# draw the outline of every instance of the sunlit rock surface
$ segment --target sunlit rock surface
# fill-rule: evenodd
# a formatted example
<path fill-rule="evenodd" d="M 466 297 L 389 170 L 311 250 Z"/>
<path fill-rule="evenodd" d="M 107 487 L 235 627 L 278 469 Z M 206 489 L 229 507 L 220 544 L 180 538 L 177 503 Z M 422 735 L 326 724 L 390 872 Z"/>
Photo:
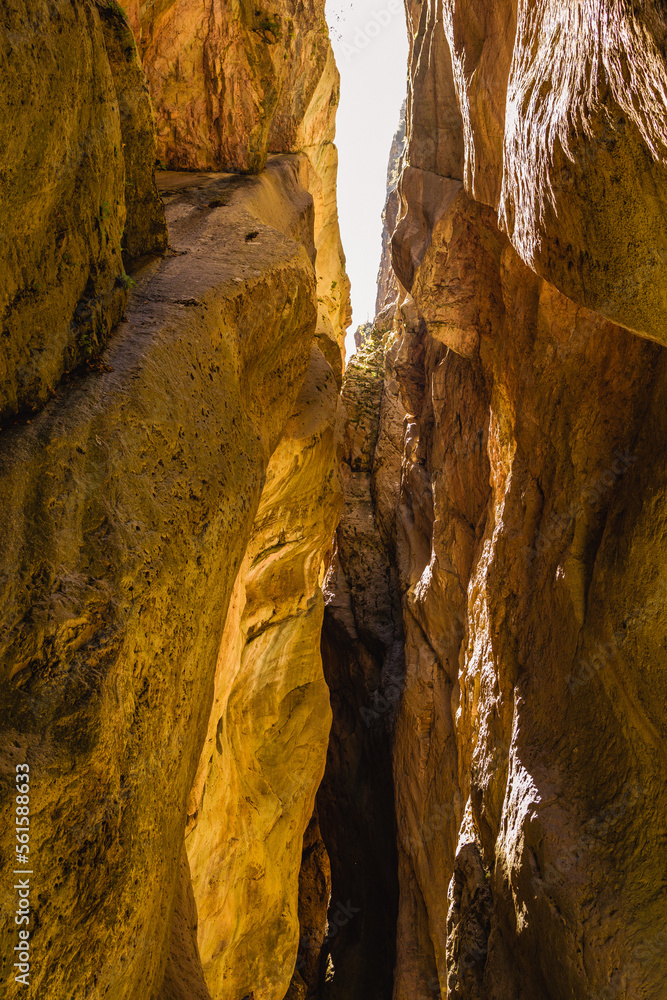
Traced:
<path fill-rule="evenodd" d="M 398 127 L 393 139 L 388 161 L 385 205 L 382 216 L 382 233 L 381 256 L 377 280 L 376 314 L 381 314 L 386 309 L 391 310 L 399 295 L 397 280 L 392 265 L 392 237 L 397 221 L 400 201 L 398 189 L 398 184 L 403 165 L 403 156 L 406 140 L 405 132 L 406 118 L 405 102 L 401 108 Z"/>
<path fill-rule="evenodd" d="M 450 996 L 588 996 L 609 987 L 620 965 L 632 990 L 650 976 L 656 990 L 664 977 L 665 948 L 657 948 L 652 971 L 636 966 L 634 951 L 667 916 L 650 883 L 664 829 L 655 769 L 659 726 L 664 724 L 664 701 L 641 709 L 643 676 L 665 669 L 659 599 L 640 627 L 628 625 L 638 612 L 633 583 L 623 598 L 625 570 L 605 547 L 617 533 L 612 528 L 638 488 L 638 436 L 650 408 L 645 377 L 661 379 L 660 350 L 583 311 L 527 271 L 508 246 L 502 257 L 501 283 L 507 309 L 491 343 L 484 336 L 479 358 L 464 358 L 426 336 L 424 344 L 425 401 L 407 430 L 402 488 L 407 502 L 398 512 L 406 640 L 406 674 L 394 754 L 402 881 L 396 996 L 438 989 Z M 597 610 L 600 581 L 617 592 L 619 613 L 613 624 Z M 618 686 L 625 691 L 634 724 L 618 728 Z M 632 653 L 635 641 L 648 644 L 643 657 Z M 634 823 L 648 834 L 641 849 Z M 654 788 L 647 802 L 639 789 Z"/>
<path fill-rule="evenodd" d="M 338 466 L 342 411 L 334 375 L 316 345 L 302 390 L 281 441 L 271 459 L 250 542 L 234 590 L 218 660 L 213 707 L 190 802 L 186 843 L 199 919 L 199 950 L 212 998 L 251 994 L 260 1000 L 282 1000 L 293 973 L 300 934 L 297 909 L 303 834 L 313 811 L 315 793 L 323 772 L 332 713 L 319 651 L 324 603 L 321 588 L 324 562 L 340 512 Z"/>
<path fill-rule="evenodd" d="M 2 195 L 0 201 L 0 323 L 0 422 L 18 412 L 37 412 L 50 397 L 64 373 L 84 363 L 100 350 L 123 311 L 128 285 L 123 261 L 167 247 L 164 215 L 153 177 L 156 141 L 150 100 L 129 25 L 122 14 L 109 5 L 61 0 L 13 0 L 0 10 L 0 42 Z"/>
<path fill-rule="evenodd" d="M 498 210 L 500 222 L 523 261 L 575 301 L 641 334 L 664 343 L 667 312 L 667 54 L 665 47 L 667 21 L 664 6 L 655 0 L 629 4 L 608 0 L 530 2 L 509 0 L 491 4 L 478 0 L 444 0 L 443 25 L 452 49 L 455 85 L 463 123 L 466 189 L 472 196 Z M 443 28 L 439 26 L 431 34 L 435 41 Z"/>
<path fill-rule="evenodd" d="M 321 349 L 341 378 L 345 330 L 350 322 L 349 286 L 338 228 L 336 200 L 337 153 L 333 143 L 340 82 L 325 23 L 323 0 L 283 1 L 262 6 L 244 0 L 223 6 L 215 0 L 168 0 L 147 4 L 132 0 L 128 8 L 158 117 L 158 159 L 167 169 L 253 171 L 262 170 L 270 154 L 305 152 L 312 168 L 308 186 L 315 203 L 319 311 L 318 328 Z"/>
<path fill-rule="evenodd" d="M 159 117 L 159 157 L 166 166 L 182 168 L 216 168 L 223 164 L 230 169 L 245 171 L 263 169 L 268 152 L 285 152 L 333 139 L 333 123 L 330 112 L 337 99 L 337 75 L 327 31 L 322 0 L 290 1 L 260 5 L 242 0 L 225 7 L 211 0 L 168 0 L 147 4 L 131 0 L 128 9 Z"/>
<path fill-rule="evenodd" d="M 285 673 L 256 681 L 269 695 L 267 711 L 281 717 L 304 747 L 301 768 L 292 770 L 293 800 L 285 801 L 285 891 L 295 909 L 300 845 L 323 764 L 329 709 L 317 654 L 320 563 L 336 517 L 335 433 L 336 403 L 334 376 L 313 344 L 316 321 L 312 199 L 299 184 L 300 158 L 280 158 L 258 179 L 220 176 L 164 178 L 172 251 L 139 274 L 127 312 L 97 370 L 70 382 L 29 425 L 8 429 L 2 436 L 2 501 L 8 529 L 3 538 L 3 759 L 12 771 L 15 762 L 28 760 L 33 780 L 31 849 L 40 860 L 38 926 L 33 928 L 33 948 L 43 956 L 34 969 L 33 987 L 42 996 L 149 997 L 160 987 L 169 950 L 187 954 L 187 935 L 172 920 L 194 923 L 182 852 L 189 797 L 206 737 L 228 605 L 240 568 L 249 564 L 248 545 L 281 531 L 260 520 L 279 514 L 284 477 L 302 465 L 302 494 L 295 493 L 285 566 L 278 617 L 295 619 L 256 638 L 255 651 L 283 633 L 285 653 L 305 642 L 303 659 L 249 661 L 249 671 L 283 661 Z M 193 886 L 222 873 L 211 858 L 204 871 L 193 867 Z M 295 921 L 280 923 L 293 962 L 296 955 Z M 297 541 L 312 508 L 319 539 Z M 13 857 L 13 828 L 5 828 L 4 859 Z M 182 969 L 170 957 L 172 998 Z M 3 961 L 10 962 L 11 934 L 5 927 Z M 246 753 L 265 751 L 248 732 Z M 272 614 L 258 595 L 254 615 Z"/>
<path fill-rule="evenodd" d="M 343 420 L 339 392 L 350 294 L 337 224 L 334 126 L 339 83 L 321 9 L 210 11 L 209 31 L 203 32 L 201 4 L 130 4 L 127 18 L 115 0 L 56 2 L 28 9 L 16 1 L 2 15 L 6 96 L 4 178 L 6 412 L 24 409 L 0 437 L 0 489 L 7 528 L 2 541 L 2 793 L 7 798 L 16 761 L 31 764 L 32 857 L 40 859 L 31 930 L 34 995 L 143 1000 L 202 1000 L 249 996 L 282 999 L 293 976 L 303 925 L 322 941 L 321 900 L 315 892 L 309 914 L 302 862 L 311 857 L 313 890 L 327 891 L 326 852 L 310 821 L 324 765 L 331 713 L 319 650 L 323 609 L 322 584 L 342 501 L 338 467 Z M 12 979 L 13 910 L 3 891 L 3 978 Z M 6 826 L 2 848 L 3 872 L 14 865 L 14 829 Z M 170 234 L 154 178 L 155 157 L 188 173 L 158 172 Z M 205 117 L 219 98 L 221 115 Z"/>

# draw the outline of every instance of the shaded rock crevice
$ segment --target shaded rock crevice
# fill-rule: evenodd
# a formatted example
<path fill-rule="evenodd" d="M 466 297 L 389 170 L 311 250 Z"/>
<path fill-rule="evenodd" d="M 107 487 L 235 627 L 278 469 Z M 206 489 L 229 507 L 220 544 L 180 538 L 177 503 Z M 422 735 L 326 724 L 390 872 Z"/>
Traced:
<path fill-rule="evenodd" d="M 336 932 L 327 943 L 334 975 L 320 993 L 327 997 L 391 997 L 398 898 L 395 839 L 386 833 L 395 829 L 391 760 L 392 727 L 403 674 L 402 629 L 396 572 L 390 559 L 394 535 L 392 524 L 381 521 L 395 493 L 398 453 L 386 447 L 401 418 L 400 407 L 384 377 L 384 349 L 381 335 L 374 332 L 347 368 L 342 395 L 347 417 L 343 462 L 344 507 L 337 533 L 334 558 L 325 586 L 326 607 L 322 640 L 323 667 L 331 695 L 334 720 L 323 782 L 318 793 L 318 806 L 323 838 L 331 860 L 332 880 L 329 927 L 333 927 L 341 904 L 355 911 L 346 921 L 339 918 Z M 384 431 L 384 450 L 376 447 L 381 427 Z"/>

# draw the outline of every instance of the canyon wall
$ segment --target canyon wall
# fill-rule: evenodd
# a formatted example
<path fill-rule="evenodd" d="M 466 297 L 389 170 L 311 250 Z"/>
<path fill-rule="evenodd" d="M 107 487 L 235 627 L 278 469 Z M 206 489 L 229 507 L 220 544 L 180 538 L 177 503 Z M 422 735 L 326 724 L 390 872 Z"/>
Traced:
<path fill-rule="evenodd" d="M 399 294 L 397 281 L 392 264 L 392 236 L 397 224 L 399 203 L 398 182 L 402 172 L 406 137 L 406 107 L 405 102 L 401 108 L 398 127 L 393 139 L 388 161 L 386 188 L 386 200 L 382 216 L 381 256 L 377 279 L 376 315 L 380 315 L 386 309 L 395 303 Z"/>
<path fill-rule="evenodd" d="M 130 5 L 127 16 L 115 0 L 47 0 L 29 9 L 17 0 L 3 9 L 3 191 L 4 428 L 0 437 L 0 488 L 6 528 L 1 542 L 2 798 L 7 817 L 15 814 L 15 767 L 29 777 L 29 852 L 8 823 L 2 833 L 2 975 L 10 997 L 26 988 L 15 980 L 18 898 L 13 870 L 29 872 L 30 987 L 35 996 L 140 1000 L 282 999 L 290 982 L 299 947 L 299 867 L 324 766 L 331 714 L 319 649 L 323 607 L 322 584 L 341 504 L 340 480 L 342 343 L 351 308 L 336 215 L 333 126 L 339 84 L 320 7 L 279 14 L 289 46 L 275 45 L 273 13 L 245 9 L 237 20 L 215 3 Z M 224 93 L 234 78 L 261 125 L 271 105 L 271 130 L 257 133 L 238 107 L 209 128 L 214 73 Z"/>
<path fill-rule="evenodd" d="M 374 822 L 359 776 L 369 752 L 363 719 L 383 729 L 386 754 L 376 762 L 372 795 L 385 802 L 390 757 L 395 795 L 383 826 L 397 830 L 399 896 L 393 984 L 376 980 L 376 995 L 399 1000 L 457 997 L 463 1000 L 606 1000 L 641 997 L 662 1000 L 667 979 L 667 910 L 663 856 L 667 825 L 663 762 L 667 721 L 665 489 L 664 214 L 666 23 L 658 4 L 443 1 L 442 5 L 407 3 L 410 50 L 406 143 L 392 253 L 400 300 L 390 332 L 380 314 L 344 384 L 344 399 L 369 401 L 372 420 L 353 404 L 346 434 L 346 495 L 325 614 L 324 669 L 337 675 L 332 742 L 322 795 L 345 773 L 356 774 L 360 789 L 329 837 L 335 898 L 339 856 L 369 872 L 391 853 L 357 832 Z M 341 994 L 367 997 L 369 984 L 343 953 Z M 386 922 L 370 937 L 391 962 Z M 391 491 L 382 486 L 389 453 L 396 475 Z M 387 921 L 394 894 L 385 893 Z"/>
<path fill-rule="evenodd" d="M 403 658 L 400 604 L 396 595 L 394 561 L 390 555 L 394 533 L 390 515 L 385 522 L 375 517 L 372 496 L 381 493 L 387 514 L 393 513 L 400 470 L 400 452 L 392 446 L 402 424 L 386 403 L 388 390 L 383 381 L 383 345 L 380 333 L 353 357 L 346 373 L 342 395 L 347 417 L 342 466 L 345 506 L 336 537 L 336 552 L 324 591 L 327 601 L 322 641 L 325 676 L 330 689 L 334 719 L 324 780 L 318 794 L 318 810 L 323 837 L 331 860 L 332 881 L 327 948 L 335 974 L 322 995 L 339 998 L 360 995 L 385 995 L 392 986 L 398 894 L 391 756 L 391 714 L 376 709 L 397 692 Z M 384 442 L 384 463 L 372 464 L 381 428 Z"/>
<path fill-rule="evenodd" d="M 147 87 L 126 20 L 110 5 L 52 0 L 29 3 L 13 0 L 1 12 L 3 107 L 1 130 L 3 189 L 0 217 L 2 268 L 0 279 L 0 312 L 4 334 L 0 347 L 0 421 L 40 410 L 64 375 L 100 351 L 123 312 L 129 286 L 124 265 L 145 253 L 165 250 L 167 239 L 164 215 L 153 177 L 156 143 L 155 128 Z"/>
<path fill-rule="evenodd" d="M 337 153 L 333 142 L 340 81 L 329 40 L 323 0 L 250 3 L 244 0 L 225 5 L 216 0 L 168 0 L 147 4 L 131 0 L 127 14 L 136 34 L 157 116 L 157 157 L 163 167 L 175 170 L 222 170 L 256 172 L 264 168 L 270 155 L 300 152 L 307 157 L 311 173 L 307 186 L 314 198 L 319 310 L 317 335 L 321 348 L 340 377 L 344 333 L 351 320 L 349 289 L 337 221 L 336 191 Z"/>
<path fill-rule="evenodd" d="M 31 992 L 45 1000 L 433 1000 L 663 1000 L 667 975 L 665 735 L 667 663 L 667 368 L 665 331 L 666 16 L 655 0 L 407 2 L 410 53 L 405 123 L 391 155 L 377 316 L 343 378 L 343 341 L 351 310 L 336 214 L 334 119 L 339 87 L 320 0 L 220 4 L 217 0 L 96 0 L 8 0 L 0 14 L 2 98 L 0 497 L 6 527 L 0 539 L 0 797 L 10 819 L 0 834 L 2 970 L 8 998 L 26 991 L 16 977 L 17 916 L 28 913 Z M 16 773 L 29 778 L 29 809 L 16 801 Z"/>

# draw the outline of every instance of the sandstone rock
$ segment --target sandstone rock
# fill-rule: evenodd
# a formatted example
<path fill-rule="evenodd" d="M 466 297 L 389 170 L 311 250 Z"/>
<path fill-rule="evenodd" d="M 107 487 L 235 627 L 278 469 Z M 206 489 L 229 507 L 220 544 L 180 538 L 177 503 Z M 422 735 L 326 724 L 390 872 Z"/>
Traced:
<path fill-rule="evenodd" d="M 30 413 L 44 404 L 66 370 L 72 370 L 99 352 L 123 311 L 127 291 L 120 245 L 124 239 L 128 257 L 162 248 L 166 243 L 162 208 L 151 178 L 155 141 L 145 86 L 124 18 L 106 5 L 86 0 L 27 3 L 11 0 L 0 13 L 3 53 L 0 68 L 4 104 L 0 132 L 3 168 L 3 194 L 0 214 L 3 266 L 0 278 L 0 311 L 4 333 L 0 350 L 0 419 L 21 410 Z"/>
<path fill-rule="evenodd" d="M 387 172 L 386 199 L 382 217 L 381 257 L 377 280 L 376 315 L 393 306 L 400 294 L 391 258 L 391 238 L 396 226 L 400 201 L 397 188 L 403 165 L 403 155 L 405 147 L 406 110 L 405 102 L 401 108 L 399 125 L 391 145 Z"/>
<path fill-rule="evenodd" d="M 413 358 L 423 358 L 426 391 L 420 396 L 411 372 L 403 394 L 414 410 L 406 425 L 397 543 L 404 595 L 405 678 L 394 747 L 401 884 L 395 998 L 442 995 L 466 998 L 604 996 L 647 989 L 659 996 L 667 950 L 650 928 L 666 919 L 650 885 L 663 824 L 654 809 L 659 725 L 664 725 L 664 705 L 653 712 L 639 694 L 645 671 L 632 651 L 639 642 L 651 670 L 663 670 L 661 634 L 652 610 L 638 622 L 634 608 L 663 606 L 624 591 L 625 539 L 645 530 L 628 526 L 654 488 L 633 478 L 647 422 L 654 420 L 651 393 L 662 393 L 662 352 L 574 304 L 527 270 L 508 245 L 475 275 L 478 302 L 498 304 L 483 332 L 472 312 L 461 325 L 479 333 L 479 349 L 462 358 L 433 341 L 423 320 L 402 335 Z M 462 237 L 478 261 L 492 234 L 483 208 Z M 430 247 L 413 282 L 424 303 L 446 269 L 429 264 Z M 434 298 L 452 316 L 460 310 L 460 288 L 445 281 Z M 442 326 L 435 332 L 460 354 L 460 341 Z M 610 614 L 608 598 L 595 598 L 597 585 L 619 596 Z M 641 581 L 661 579 L 650 567 L 632 572 Z"/>
<path fill-rule="evenodd" d="M 458 781 L 456 733 L 450 705 L 457 680 L 459 651 L 464 630 L 467 582 L 488 494 L 488 467 L 485 462 L 485 404 L 488 392 L 480 367 L 427 338 L 423 357 L 427 379 L 422 405 L 407 427 L 401 502 L 398 508 L 399 555 L 404 593 L 405 675 L 394 749 L 394 766 L 401 861 L 401 898 L 395 992 L 396 997 L 446 995 L 446 954 L 447 898 L 463 805 Z"/>
<path fill-rule="evenodd" d="M 610 1000 L 662 998 L 667 974 L 665 879 L 666 503 L 667 368 L 664 341 L 665 18 L 656 0 L 639 3 L 448 0 L 406 6 L 411 50 L 403 169 L 388 210 L 394 276 L 381 272 L 397 302 L 365 331 L 343 385 L 346 427 L 337 393 L 350 300 L 336 218 L 333 122 L 338 84 L 319 1 L 224 8 L 210 0 L 131 1 L 129 15 L 157 105 L 160 157 L 192 172 L 161 176 L 173 249 L 140 269 L 127 313 L 99 363 L 68 379 L 31 422 L 16 422 L 0 436 L 1 596 L 0 794 L 11 810 L 15 763 L 28 761 L 31 775 L 34 994 L 46 998 L 194 1000 Z M 0 13 L 6 105 L 2 308 L 7 319 L 4 412 L 44 403 L 50 384 L 103 343 L 125 303 L 122 261 L 165 248 L 165 234 L 152 176 L 155 142 L 149 101 L 125 18 L 114 1 L 11 3 Z M 21 994 L 12 981 L 14 831 L 7 825 L 0 836 L 3 869 L 2 960 L 10 998 Z M 340 504 L 338 465 L 341 432 L 344 510 L 330 551 Z M 63 278 L 69 246 L 80 256 L 75 276 Z"/>
<path fill-rule="evenodd" d="M 313 198 L 315 211 L 315 224 L 314 235 L 317 254 L 315 262 L 318 294 L 318 324 L 316 334 L 319 346 L 336 375 L 339 390 L 341 385 L 345 355 L 345 336 L 351 320 L 350 282 L 345 270 L 345 260 L 339 232 L 336 195 L 338 156 L 334 143 L 325 143 L 318 146 L 308 146 L 304 151 L 310 164 L 307 187 Z"/>
<path fill-rule="evenodd" d="M 172 254 L 142 271 L 124 321 L 104 355 L 105 370 L 68 384 L 30 424 L 3 432 L 0 484 L 7 528 L 2 539 L 2 795 L 6 803 L 17 762 L 30 764 L 33 826 L 30 858 L 39 859 L 31 927 L 35 960 L 31 984 L 37 995 L 137 998 L 158 994 L 170 946 L 196 963 L 183 935 L 193 927 L 184 878 L 176 906 L 188 798 L 206 735 L 227 605 L 253 529 L 270 459 L 293 412 L 308 366 L 316 323 L 315 276 L 305 247 L 280 229 L 312 231 L 312 202 L 298 185 L 299 164 L 281 161 L 259 179 L 207 178 L 168 199 Z M 290 833 L 295 868 L 324 748 L 304 779 Z M 314 744 L 326 728 L 326 690 L 311 660 Z M 13 908 L 3 889 L 3 978 L 10 978 Z M 14 830 L 6 825 L 2 838 L 4 884 L 11 894 Z M 252 203 L 268 186 L 273 192 L 276 222 L 253 214 Z M 316 597 L 305 608 L 296 631 L 315 630 L 321 604 Z M 165 997 L 177 982 L 178 956 L 171 956 Z M 307 691 L 289 696 L 302 703 L 302 716 L 309 717 Z M 7 996 L 18 996 L 21 986 L 11 983 Z M 308 578 L 317 583 L 318 556 Z"/>
<path fill-rule="evenodd" d="M 655 0 L 633 5 L 594 0 L 573 6 L 563 0 L 539 4 L 509 0 L 491 5 L 475 0 L 445 0 L 443 12 L 444 27 L 452 50 L 453 74 L 463 121 L 466 190 L 475 198 L 499 210 L 500 222 L 524 262 L 574 300 L 642 335 L 665 344 L 667 241 L 665 201 L 667 152 L 665 11 Z M 437 45 L 441 29 L 435 23 L 430 36 Z"/>
<path fill-rule="evenodd" d="M 448 203 L 445 211 L 431 227 L 428 248 L 419 262 L 411 287 L 412 297 L 431 337 L 441 341 L 462 356 L 472 358 L 478 357 L 481 338 L 493 336 L 502 323 L 504 309 L 499 277 L 501 253 L 505 243 L 498 231 L 493 212 L 488 208 L 470 200 L 463 190 L 459 190 L 453 200 Z"/>
<path fill-rule="evenodd" d="M 158 157 L 165 166 L 178 170 L 258 171 L 264 167 L 270 154 L 304 152 L 311 164 L 307 187 L 314 198 L 319 310 L 318 337 L 320 347 L 340 380 L 343 368 L 345 330 L 351 321 L 349 286 L 338 227 L 336 200 L 337 153 L 333 144 L 339 80 L 327 32 L 322 0 L 271 2 L 265 6 L 235 1 L 229 9 L 214 0 L 169 0 L 141 5 L 135 0 L 127 11 L 136 35 L 158 117 Z"/>
<path fill-rule="evenodd" d="M 162 252 L 167 248 L 167 230 L 163 207 L 157 188 L 154 175 L 157 147 L 155 122 L 145 75 L 137 54 L 134 36 L 129 23 L 116 4 L 98 4 L 105 40 L 106 49 L 113 76 L 120 119 L 123 154 L 125 165 L 125 189 L 126 221 L 122 244 L 124 261 L 128 263 L 146 254 Z"/>
<path fill-rule="evenodd" d="M 381 610 L 402 599 L 402 669 L 392 745 L 400 888 L 393 993 L 395 1000 L 536 998 L 594 1000 L 663 995 L 667 957 L 660 852 L 665 833 L 661 751 L 667 716 L 660 686 L 667 666 L 664 653 L 663 490 L 664 350 L 609 321 L 609 317 L 656 338 L 664 284 L 658 273 L 663 223 L 653 219 L 666 189 L 662 177 L 661 100 L 649 105 L 645 95 L 663 86 L 664 33 L 655 7 L 531 5 L 487 4 L 451 0 L 442 13 L 412 4 L 407 13 L 412 42 L 406 154 L 392 254 L 401 294 L 386 377 L 407 413 L 401 432 L 386 436 L 403 453 L 399 493 L 384 493 L 382 554 L 399 573 L 388 577 L 372 536 L 355 538 L 345 573 L 332 578 L 329 617 L 352 637 L 329 654 L 345 694 L 334 699 L 333 740 L 324 790 L 349 768 L 339 733 L 349 734 L 350 707 L 369 690 L 367 676 L 346 666 L 365 656 L 369 641 L 359 633 L 355 607 Z M 348 846 L 358 821 L 351 807 L 336 816 L 337 838 L 328 842 L 334 874 L 343 860 L 352 871 Z M 441 124 L 454 112 L 441 45 L 447 35 L 463 130 L 452 129 L 449 150 Z M 386 432 L 371 420 L 367 428 L 348 427 L 359 453 L 382 450 Z M 560 146 L 577 154 L 573 183 L 566 189 L 554 182 Z M 376 485 L 368 475 L 355 496 L 355 509 L 376 511 Z M 615 131 L 604 150 L 589 156 L 605 119 Z M 620 133 L 609 116 L 622 99 L 626 126 Z M 611 308 L 604 301 L 610 287 L 620 288 Z M 630 191 L 630 162 L 642 168 Z M 378 768 L 375 795 L 384 787 L 384 772 Z M 460 134 L 465 139 L 465 163 L 460 171 Z M 505 207 L 517 197 L 517 217 Z M 623 80 L 617 70 L 627 52 Z"/>
<path fill-rule="evenodd" d="M 406 136 L 407 143 L 406 160 L 415 169 L 463 180 L 464 129 L 458 105 L 452 70 L 452 59 L 443 28 L 444 13 L 439 4 L 422 4 L 416 0 L 409 0 L 406 6 L 409 49 L 408 66 L 408 90 Z"/>
<path fill-rule="evenodd" d="M 663 364 L 662 352 L 570 302 L 552 286 L 530 274 L 507 244 L 492 266 L 479 268 L 475 287 L 480 303 L 499 303 L 484 332 L 471 312 L 461 326 L 479 332 L 479 350 L 461 354 L 459 338 L 438 327 L 439 345 L 410 300 L 393 366 L 409 412 L 405 426 L 401 496 L 396 506 L 398 563 L 403 601 L 405 672 L 393 751 L 401 885 L 394 995 L 403 998 L 599 997 L 660 993 L 667 948 L 655 929 L 667 916 L 650 888 L 662 831 L 655 769 L 664 710 L 640 695 L 646 670 L 663 670 L 661 575 L 643 553 L 646 570 L 633 563 L 641 596 L 623 590 L 627 539 L 646 536 L 646 507 L 640 496 L 653 496 L 651 462 L 641 449 L 654 419 L 662 420 Z M 429 264 L 428 249 L 413 286 L 455 317 L 461 302 L 459 286 L 434 280 L 448 271 Z M 489 242 L 492 224 L 483 210 L 474 212 L 463 241 L 480 261 L 479 248 Z M 381 573 L 367 589 L 384 594 Z M 423 391 L 414 371 L 423 365 Z"/>
<path fill-rule="evenodd" d="M 300 938 L 297 906 L 303 835 L 313 811 L 315 793 L 323 772 L 331 715 L 319 650 L 323 608 L 322 590 L 323 564 L 339 514 L 341 496 L 337 468 L 342 418 L 335 379 L 321 352 L 314 346 L 310 367 L 290 421 L 270 462 L 252 534 L 236 584 L 220 650 L 212 712 L 190 801 L 186 842 L 199 921 L 199 951 L 212 999 L 252 994 L 258 1000 L 282 1000 L 292 977 Z"/>
<path fill-rule="evenodd" d="M 159 158 L 170 169 L 230 169 L 238 171 L 261 171 L 270 152 L 293 152 L 307 145 L 333 140 L 333 120 L 331 114 L 337 103 L 337 75 L 328 37 L 322 0 L 259 4 L 238 0 L 229 10 L 210 0 L 163 0 L 158 4 L 132 3 L 128 11 L 142 55 L 158 117 Z"/>
<path fill-rule="evenodd" d="M 537 11 L 523 4 L 517 20 L 517 38 L 508 86 L 500 219 L 522 259 L 574 300 L 635 331 L 665 344 L 667 260 L 666 194 L 667 186 L 667 58 L 664 45 L 667 26 L 664 7 L 656 2 L 626 6 L 610 2 L 585 4 L 575 12 L 564 2 L 541 5 Z M 553 64 L 562 66 L 557 86 L 551 83 Z"/>
<path fill-rule="evenodd" d="M 392 236 L 392 265 L 398 281 L 404 290 L 411 290 L 415 274 L 431 242 L 434 227 L 447 210 L 462 188 L 462 182 L 417 168 L 406 162 L 398 186 L 400 205 L 398 212 L 398 221 Z"/>
<path fill-rule="evenodd" d="M 316 808 L 304 835 L 302 857 L 299 875 L 299 901 L 298 906 L 299 928 L 299 947 L 296 966 L 290 990 L 294 984 L 296 991 L 302 991 L 310 996 L 317 996 L 324 980 L 326 970 L 324 963 L 323 946 L 326 933 L 327 913 L 331 892 L 331 870 L 330 861 L 322 837 Z"/>
<path fill-rule="evenodd" d="M 191 882 L 191 874 L 186 851 L 183 849 L 180 865 L 179 876 L 168 947 L 168 954 L 164 978 L 158 992 L 158 1000 L 212 1000 L 206 983 L 197 944 L 198 915 Z"/>
<path fill-rule="evenodd" d="M 327 602 L 322 643 L 325 676 L 330 687 L 334 719 L 324 780 L 317 797 L 323 837 L 332 863 L 332 885 L 327 938 L 324 943 L 324 957 L 331 956 L 334 973 L 321 991 L 324 998 L 390 997 L 398 899 L 394 834 L 395 825 L 391 771 L 391 724 L 400 692 L 396 681 L 401 672 L 402 638 L 399 607 L 392 592 L 391 542 L 381 531 L 384 503 L 373 502 L 376 444 L 380 427 L 401 426 L 401 417 L 383 384 L 385 347 L 377 334 L 352 358 L 343 384 L 343 400 L 348 414 L 342 470 L 346 501 L 336 539 L 336 555 L 324 589 Z M 398 486 L 399 451 L 388 455 L 389 432 L 384 435 L 385 450 L 378 477 L 388 483 L 375 496 Z"/>

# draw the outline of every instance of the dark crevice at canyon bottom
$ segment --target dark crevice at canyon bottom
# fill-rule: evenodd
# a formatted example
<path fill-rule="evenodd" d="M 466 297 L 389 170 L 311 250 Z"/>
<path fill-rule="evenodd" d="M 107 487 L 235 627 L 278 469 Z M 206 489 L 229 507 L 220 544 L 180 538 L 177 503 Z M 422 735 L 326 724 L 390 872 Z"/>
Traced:
<path fill-rule="evenodd" d="M 0 794 L 2 801 L 0 926 L 3 996 L 87 1000 L 665 1000 L 667 976 L 666 794 L 667 680 L 667 20 L 656 0 L 636 4 L 446 0 L 439 6 L 407 0 L 407 100 L 389 160 L 376 317 L 356 331 L 357 353 L 345 363 L 342 345 L 352 318 L 336 209 L 335 113 L 340 89 L 321 0 L 281 0 L 227 10 L 212 1 L 12 0 L 0 12 L 1 95 L 0 466 Z"/>

